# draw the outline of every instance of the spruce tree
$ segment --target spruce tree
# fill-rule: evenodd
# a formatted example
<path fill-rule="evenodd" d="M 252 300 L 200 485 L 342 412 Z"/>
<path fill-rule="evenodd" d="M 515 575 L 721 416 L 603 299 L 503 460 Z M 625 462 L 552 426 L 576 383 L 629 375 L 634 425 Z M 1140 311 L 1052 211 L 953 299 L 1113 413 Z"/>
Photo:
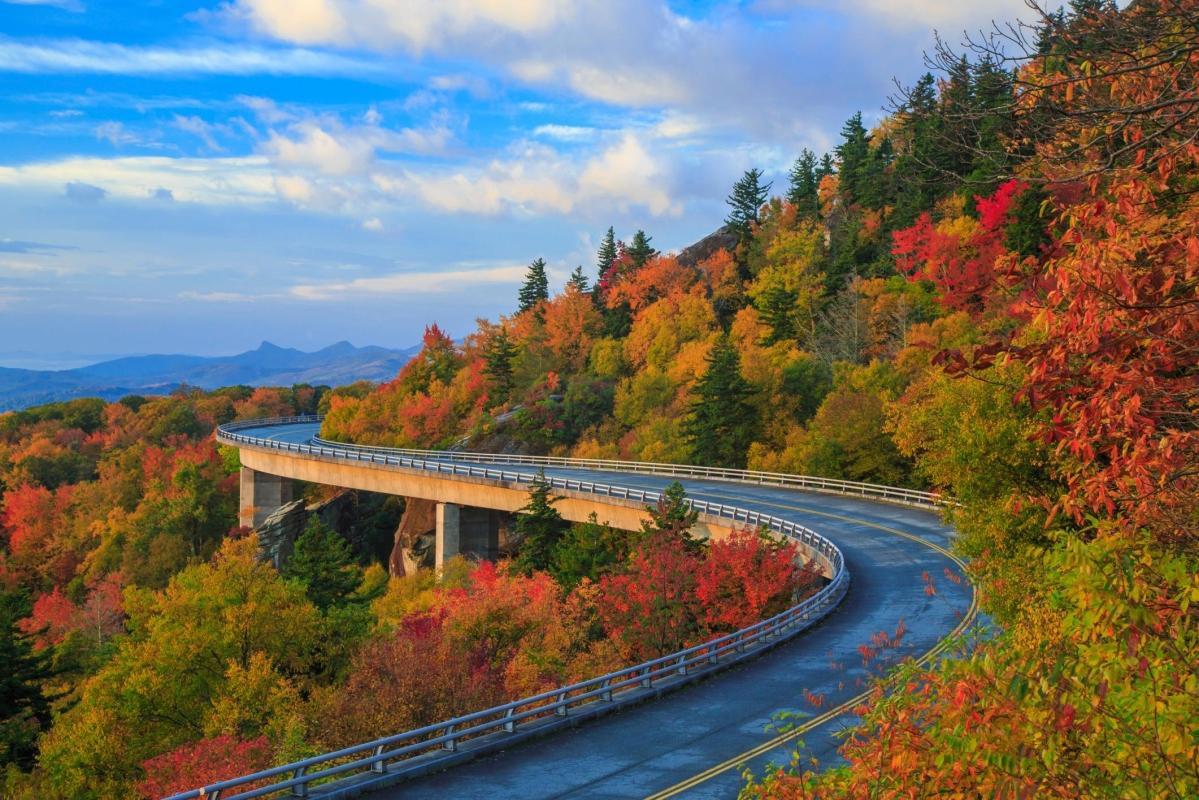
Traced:
<path fill-rule="evenodd" d="M 31 614 L 31 605 L 27 594 L 22 590 L 0 591 L 0 770 L 10 763 L 27 770 L 34 766 L 38 734 L 49 727 L 51 720 L 50 704 L 42 688 L 43 682 L 52 676 L 48 651 L 34 652 L 30 637 L 17 629 L 17 621 Z"/>
<path fill-rule="evenodd" d="M 492 382 L 494 389 L 491 399 L 497 405 L 508 401 L 513 387 L 513 364 L 516 354 L 516 348 L 504 328 L 500 328 L 496 335 L 491 338 L 484 350 L 484 373 Z"/>
<path fill-rule="evenodd" d="M 525 282 L 520 289 L 519 295 L 518 312 L 524 312 L 536 307 L 540 302 L 548 300 L 548 279 L 546 274 L 544 258 L 537 258 L 529 266 Z"/>
<path fill-rule="evenodd" d="M 542 470 L 531 483 L 528 503 L 516 513 L 515 535 L 520 547 L 511 567 L 516 571 L 529 576 L 534 571 L 546 571 L 552 566 L 556 548 L 568 526 L 553 505 L 559 499 L 552 494 L 552 489 Z"/>
<path fill-rule="evenodd" d="M 646 235 L 644 231 L 639 229 L 634 235 L 630 244 L 625 251 L 629 257 L 633 268 L 639 268 L 645 264 L 650 258 L 654 256 L 657 252 L 650 244 L 652 237 Z"/>
<path fill-rule="evenodd" d="M 801 217 L 815 217 L 818 212 L 818 180 L 816 172 L 817 162 L 815 154 L 810 149 L 804 148 L 789 173 L 789 188 L 787 196 L 788 201 L 794 206 Z"/>
<path fill-rule="evenodd" d="M 816 173 L 817 184 L 818 188 L 821 180 L 825 177 L 836 174 L 836 166 L 832 155 L 826 152 L 821 158 L 819 168 L 818 166 Z"/>
<path fill-rule="evenodd" d="M 593 511 L 586 522 L 574 524 L 569 528 L 555 547 L 550 571 L 556 581 L 569 592 L 585 578 L 596 581 L 606 572 L 622 563 L 629 556 L 629 535 L 625 532 L 617 530 L 605 523 L 601 523 Z"/>
<path fill-rule="evenodd" d="M 741 469 L 745 466 L 747 451 L 757 428 L 757 412 L 748 399 L 755 391 L 741 374 L 738 354 L 726 334 L 718 339 L 706 360 L 707 370 L 692 389 L 689 415 L 685 421 L 683 432 L 688 442 L 692 461 L 699 465 Z"/>
<path fill-rule="evenodd" d="M 863 125 L 861 112 L 856 112 L 844 125 L 841 131 L 843 142 L 835 148 L 839 162 L 840 190 L 853 202 L 860 202 L 863 188 L 867 177 L 868 163 L 870 156 L 870 137 Z"/>
<path fill-rule="evenodd" d="M 598 279 L 602 280 L 605 275 L 616 259 L 618 254 L 615 236 L 613 227 L 609 227 L 602 240 L 597 255 L 597 263 Z"/>
<path fill-rule="evenodd" d="M 567 288 L 572 287 L 581 293 L 585 293 L 589 291 L 589 283 L 587 278 L 583 272 L 583 268 L 580 264 L 572 273 L 567 282 Z"/>
<path fill-rule="evenodd" d="M 759 212 L 769 194 L 772 183 L 761 184 L 762 173 L 756 167 L 744 173 L 743 177 L 736 182 L 726 201 L 731 209 L 724 222 L 736 233 L 742 242 L 748 239 L 752 231 L 751 224 L 759 222 Z"/>
<path fill-rule="evenodd" d="M 762 342 L 768 346 L 783 341 L 795 340 L 797 333 L 795 317 L 797 294 L 778 285 L 773 285 L 759 296 L 755 305 L 763 323 L 770 328 L 770 332 Z"/>
<path fill-rule="evenodd" d="M 687 500 L 685 489 L 677 480 L 667 486 L 658 502 L 653 506 L 646 507 L 650 517 L 642 522 L 641 537 L 647 538 L 655 534 L 663 533 L 680 538 L 689 549 L 697 551 L 703 548 L 703 542 L 692 537 L 691 530 L 698 520 L 698 512 L 691 507 Z"/>
<path fill-rule="evenodd" d="M 347 542 L 336 532 L 314 515 L 301 535 L 296 541 L 292 555 L 282 570 L 283 575 L 304 585 L 307 596 L 322 612 L 366 599 L 353 597 L 363 583 L 363 570 L 357 565 Z"/>

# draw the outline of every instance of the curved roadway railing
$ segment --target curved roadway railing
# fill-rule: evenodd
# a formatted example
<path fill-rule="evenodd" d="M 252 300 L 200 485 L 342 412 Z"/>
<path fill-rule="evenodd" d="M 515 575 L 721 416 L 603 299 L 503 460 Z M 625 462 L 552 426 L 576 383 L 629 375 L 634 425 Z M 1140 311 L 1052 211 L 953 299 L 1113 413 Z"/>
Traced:
<path fill-rule="evenodd" d="M 774 617 L 692 647 L 590 679 L 480 711 L 174 795 L 167 800 L 245 800 L 285 792 L 304 798 L 313 784 L 351 777 L 394 778 L 429 768 L 431 754 L 451 754 L 467 749 L 479 753 L 504 747 L 514 734 L 549 729 L 566 721 L 596 716 L 680 685 L 753 656 L 815 624 L 834 609 L 847 592 L 850 579 L 841 551 L 831 541 L 800 524 L 742 507 L 689 499 L 693 510 L 769 529 L 805 544 L 831 579 L 819 592 Z M 539 476 L 474 465 L 485 462 L 561 466 L 692 477 L 794 487 L 935 508 L 944 503 L 937 495 L 892 487 L 772 473 L 648 463 L 465 453 L 356 446 L 316 439 L 311 443 L 293 443 L 243 434 L 240 430 L 290 424 L 320 422 L 320 416 L 301 416 L 232 423 L 218 427 L 217 440 L 226 444 L 398 468 L 527 484 Z M 548 475 L 545 480 L 556 488 L 654 504 L 662 493 L 658 492 Z M 226 791 L 244 789 L 229 796 Z"/>

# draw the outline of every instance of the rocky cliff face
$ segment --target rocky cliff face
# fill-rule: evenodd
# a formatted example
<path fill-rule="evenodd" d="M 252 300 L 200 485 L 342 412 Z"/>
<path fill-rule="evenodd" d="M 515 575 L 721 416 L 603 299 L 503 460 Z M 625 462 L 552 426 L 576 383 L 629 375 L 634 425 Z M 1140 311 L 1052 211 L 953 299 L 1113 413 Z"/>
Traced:
<path fill-rule="evenodd" d="M 436 505 L 434 501 L 410 497 L 406 502 L 403 515 L 395 531 L 392 550 L 388 561 L 389 573 L 394 576 L 403 576 L 412 574 L 420 567 L 431 568 L 434 564 L 434 542 L 436 526 Z"/>

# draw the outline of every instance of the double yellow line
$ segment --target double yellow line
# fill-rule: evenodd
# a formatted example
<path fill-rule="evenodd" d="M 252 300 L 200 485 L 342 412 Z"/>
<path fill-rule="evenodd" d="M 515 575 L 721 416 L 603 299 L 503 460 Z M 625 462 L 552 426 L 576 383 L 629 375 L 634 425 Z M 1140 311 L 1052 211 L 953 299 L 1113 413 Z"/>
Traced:
<path fill-rule="evenodd" d="M 670 787 L 648 796 L 645 800 L 660 800 L 678 795 L 732 769 L 736 768 L 765 753 L 797 738 L 861 704 L 870 695 L 867 690 L 815 717 L 732 758 L 728 759 Z M 756 502 L 755 504 L 802 512 L 875 528 L 910 540 L 932 549 L 952 560 L 965 574 L 966 564 L 949 550 L 924 538 L 890 527 L 860 519 L 799 506 L 771 503 Z M 972 623 L 978 612 L 977 592 L 972 590 L 970 606 L 954 630 L 918 659 L 917 663 L 922 665 L 928 663 L 949 647 L 951 641 L 962 633 Z"/>

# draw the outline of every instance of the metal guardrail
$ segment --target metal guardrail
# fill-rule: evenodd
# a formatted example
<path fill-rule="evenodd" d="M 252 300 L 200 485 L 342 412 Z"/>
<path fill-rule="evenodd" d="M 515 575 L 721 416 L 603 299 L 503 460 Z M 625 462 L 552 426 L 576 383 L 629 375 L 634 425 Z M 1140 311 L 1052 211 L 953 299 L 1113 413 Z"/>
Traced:
<path fill-rule="evenodd" d="M 834 609 L 847 592 L 850 580 L 841 551 L 831 541 L 800 524 L 741 507 L 689 499 L 692 509 L 751 525 L 762 525 L 806 545 L 832 580 L 813 596 L 771 618 L 689 648 L 587 680 L 458 717 L 171 796 L 168 800 L 244 800 L 287 792 L 292 796 L 307 797 L 312 783 L 360 775 L 399 776 L 421 765 L 412 763 L 418 755 L 457 750 L 464 740 L 497 736 L 483 751 L 503 747 L 505 735 L 557 717 L 587 718 L 644 699 L 646 691 L 666 683 L 671 687 L 748 658 L 810 627 Z M 538 475 L 455 463 L 463 455 L 484 458 L 481 454 L 454 454 L 452 458 L 431 458 L 414 455 L 440 452 L 361 447 L 331 443 L 290 443 L 241 434 L 237 430 L 319 421 L 320 417 L 304 416 L 226 424 L 219 427 L 216 438 L 223 443 L 401 468 L 529 484 Z M 546 480 L 556 488 L 655 504 L 662 493 L 549 475 Z M 601 465 L 610 470 L 624 463 L 577 459 L 547 459 L 521 463 L 573 466 Z M 731 470 L 715 470 L 723 480 L 736 480 L 733 474 L 770 475 Z M 229 795 L 224 792 L 264 781 L 271 784 Z M 652 474 L 701 474 L 702 468 L 688 468 L 697 472 Z"/>
<path fill-rule="evenodd" d="M 353 448 L 359 451 L 403 455 L 418 458 L 477 463 L 494 463 L 572 467 L 586 469 L 664 476 L 687 477 L 785 487 L 876 500 L 931 510 L 957 505 L 955 501 L 938 493 L 862 482 L 761 471 L 633 461 L 480 453 L 463 451 L 433 450 L 350 445 L 315 436 L 313 442 L 331 448 Z M 240 428 L 259 427 L 277 424 L 319 423 L 324 417 L 315 415 L 233 423 L 221 426 L 221 430 L 234 431 Z"/>

